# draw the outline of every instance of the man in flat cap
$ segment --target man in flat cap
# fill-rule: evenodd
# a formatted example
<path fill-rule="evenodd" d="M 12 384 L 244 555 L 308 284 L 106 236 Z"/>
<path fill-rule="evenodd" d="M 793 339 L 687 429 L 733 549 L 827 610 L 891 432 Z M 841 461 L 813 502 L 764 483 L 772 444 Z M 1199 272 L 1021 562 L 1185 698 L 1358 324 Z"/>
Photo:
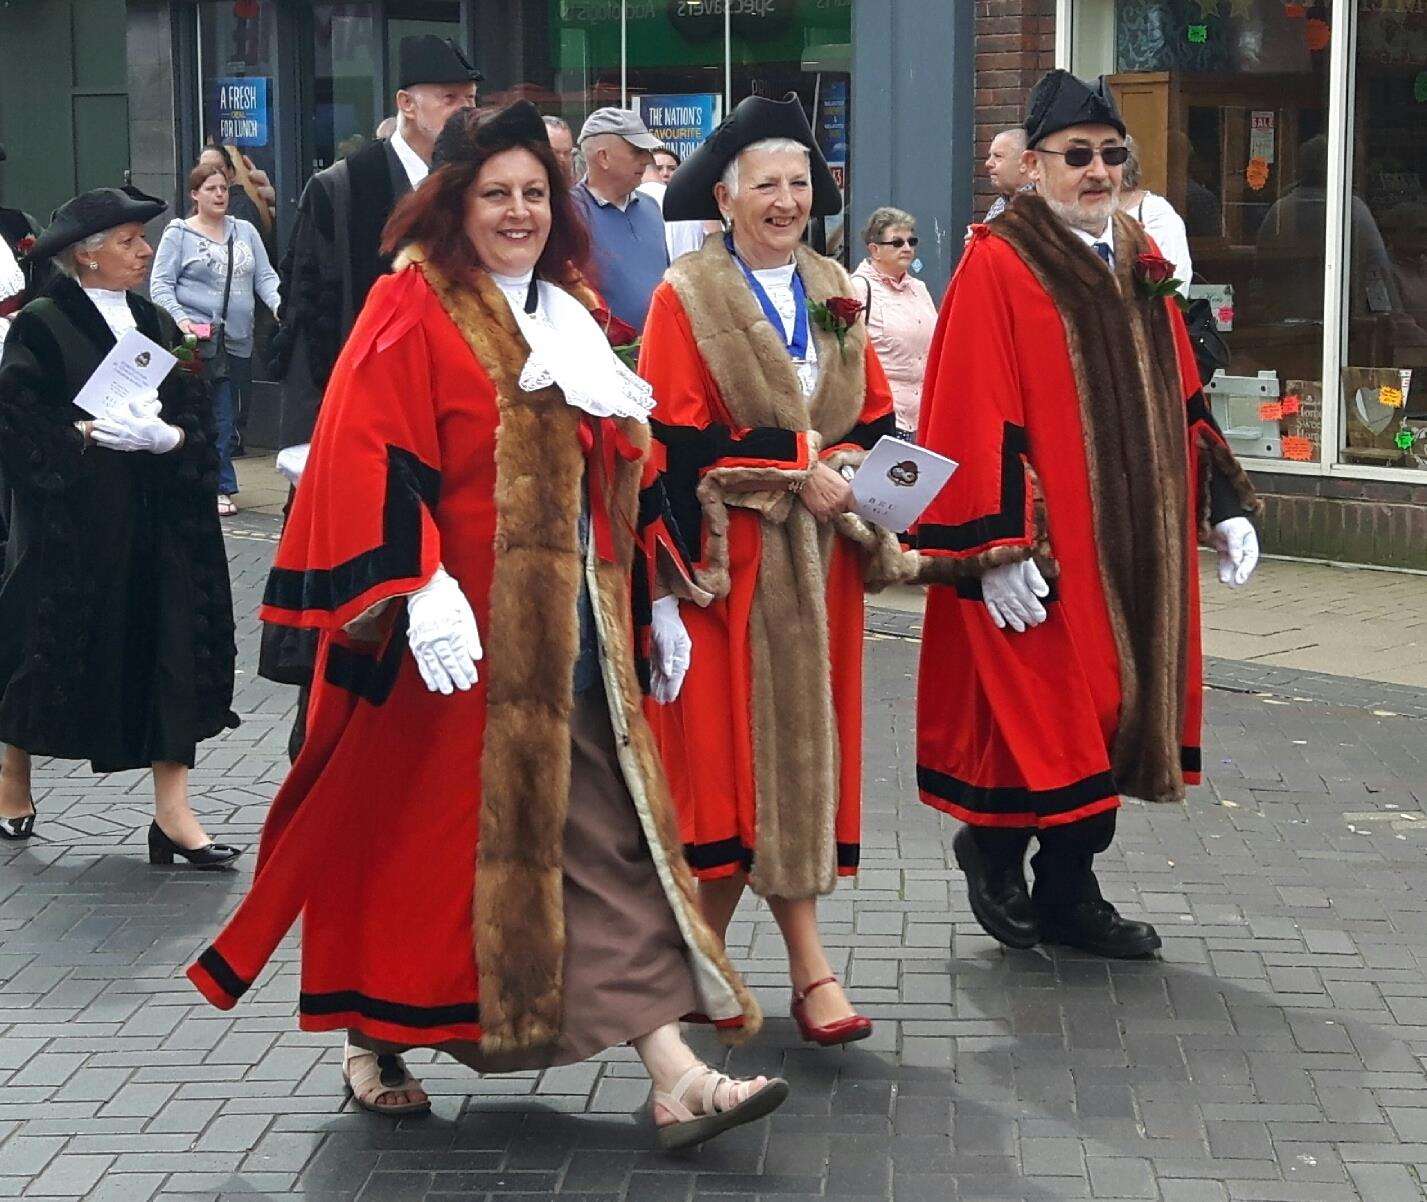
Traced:
<path fill-rule="evenodd" d="M 581 128 L 579 143 L 588 174 L 573 189 L 572 196 L 585 217 L 591 234 L 597 287 L 613 315 L 639 332 L 643 329 L 654 289 L 658 286 L 669 263 L 664 220 L 657 200 L 638 190 L 654 151 L 663 147 L 634 111 L 607 106 L 592 113 Z"/>
<path fill-rule="evenodd" d="M 285 384 L 281 439 L 288 446 L 305 443 L 311 433 L 328 377 L 375 280 L 389 269 L 390 261 L 380 253 L 381 233 L 398 201 L 426 179 L 436 139 L 449 117 L 458 110 L 475 106 L 477 82 L 484 78 L 452 39 L 423 35 L 403 39 L 400 44 L 396 131 L 386 140 L 376 140 L 310 178 L 299 203 L 296 223 L 281 269 L 283 305 L 281 325 L 271 341 L 272 370 Z M 259 673 L 281 683 L 301 683 L 310 677 L 314 640 L 297 632 L 271 626 L 265 627 Z M 294 759 L 300 747 L 305 719 L 305 688 L 288 748 Z"/>
<path fill-rule="evenodd" d="M 1100 893 L 1092 859 L 1111 845 L 1121 795 L 1153 802 L 1179 802 L 1200 774 L 1201 681 L 1196 534 L 1219 550 L 1221 582 L 1245 584 L 1259 554 L 1250 515 L 1259 504 L 1209 412 L 1166 264 L 1136 221 L 1116 212 L 1126 129 L 1107 87 L 1054 70 L 1035 87 L 1028 109 L 1025 166 L 1036 190 L 1015 195 L 994 223 L 976 227 L 943 303 L 927 374 L 917 442 L 960 462 L 959 472 L 918 524 L 918 548 L 932 563 L 918 687 L 918 783 L 922 801 L 965 822 L 953 842 L 977 919 L 990 934 L 1013 948 L 1056 942 L 1114 958 L 1148 955 L 1161 945 L 1152 925 L 1124 919 Z M 1027 888 L 1023 859 L 1034 836 L 1034 891 Z"/>

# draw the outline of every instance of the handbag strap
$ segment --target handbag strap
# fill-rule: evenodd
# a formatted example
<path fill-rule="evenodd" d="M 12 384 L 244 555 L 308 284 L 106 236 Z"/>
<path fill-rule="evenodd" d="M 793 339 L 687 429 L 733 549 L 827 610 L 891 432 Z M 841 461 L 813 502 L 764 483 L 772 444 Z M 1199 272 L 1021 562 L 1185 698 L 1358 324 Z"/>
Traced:
<path fill-rule="evenodd" d="M 226 350 L 226 322 L 231 294 L 234 258 L 234 242 L 235 234 L 230 232 L 227 242 L 227 264 L 221 313 L 219 319 L 219 337 L 221 349 Z"/>

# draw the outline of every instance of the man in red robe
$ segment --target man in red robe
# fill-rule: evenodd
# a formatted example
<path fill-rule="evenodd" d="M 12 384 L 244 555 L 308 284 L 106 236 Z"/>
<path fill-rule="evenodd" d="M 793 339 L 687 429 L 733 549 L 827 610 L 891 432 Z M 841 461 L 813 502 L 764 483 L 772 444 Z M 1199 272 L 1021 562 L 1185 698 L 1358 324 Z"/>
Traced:
<path fill-rule="evenodd" d="M 1203 398 L 1190 343 L 1161 260 L 1140 225 L 1116 211 L 1126 130 L 1107 88 L 1055 70 L 1038 84 L 1028 108 L 1026 165 L 1036 192 L 1017 195 L 993 225 L 976 227 L 943 304 L 926 378 L 918 442 L 960 462 L 959 472 L 918 524 L 918 543 L 931 581 L 921 659 L 918 716 L 918 781 L 921 800 L 966 822 L 953 843 L 977 919 L 989 933 L 1012 947 L 1055 941 L 1114 958 L 1147 955 L 1161 945 L 1152 925 L 1125 920 L 1100 894 L 1092 859 L 1111 845 L 1121 794 L 1149 801 L 1179 801 L 1200 776 L 1201 696 L 1196 532 L 1220 549 L 1220 579 L 1235 587 L 1249 579 L 1258 547 L 1248 515 L 1259 506 Z M 1023 856 L 1035 836 L 1034 894 L 1027 889 Z"/>

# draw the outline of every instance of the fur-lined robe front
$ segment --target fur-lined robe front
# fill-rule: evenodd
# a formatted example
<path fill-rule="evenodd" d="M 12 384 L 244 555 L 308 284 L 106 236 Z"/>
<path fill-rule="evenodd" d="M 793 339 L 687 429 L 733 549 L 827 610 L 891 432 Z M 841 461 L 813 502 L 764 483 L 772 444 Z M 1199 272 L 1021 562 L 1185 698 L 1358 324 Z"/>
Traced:
<path fill-rule="evenodd" d="M 1182 317 L 1173 301 L 1148 297 L 1133 275 L 1137 255 L 1153 248 L 1138 224 L 1121 214 L 1114 219 L 1114 273 L 1036 195 L 1019 195 L 993 225 L 977 227 L 943 303 L 924 390 L 919 442 L 960 462 L 960 469 L 916 529 L 931 581 L 922 648 L 918 708 L 918 782 L 923 801 L 975 825 L 1036 828 L 1071 822 L 1117 807 L 1121 793 L 1152 801 L 1179 801 L 1200 772 L 1201 678 L 1195 536 L 1204 522 L 1253 512 L 1257 502 L 1205 404 Z M 1051 585 L 1045 623 L 1021 633 L 996 628 L 982 602 L 981 576 L 989 568 L 1034 557 Z"/>
<path fill-rule="evenodd" d="M 588 422 L 554 387 L 527 393 L 516 382 L 530 352 L 501 293 L 488 276 L 458 287 L 409 250 L 394 275 L 379 279 L 333 374 L 304 476 L 265 596 L 264 618 L 322 630 L 305 746 L 273 805 L 251 894 L 188 975 L 213 1004 L 227 1009 L 249 988 L 299 913 L 304 918 L 300 1025 L 308 1031 L 355 1027 L 372 1040 L 405 1045 L 479 1042 L 484 1053 L 537 1060 L 561 1033 L 564 938 L 561 854 L 570 775 L 570 721 L 582 578 L 592 599 L 617 756 L 664 890 L 684 939 L 700 1004 L 734 1038 L 757 1029 L 757 1009 L 694 905 L 694 882 L 681 856 L 674 812 L 642 708 L 636 671 L 631 573 L 661 510 L 647 501 L 649 428 L 636 422 Z M 485 652 L 474 689 L 448 696 L 426 691 L 407 645 L 403 597 L 428 579 L 439 563 L 456 579 L 473 607 Z M 590 496 L 609 497 L 610 560 L 582 552 L 579 528 L 589 449 Z"/>
<path fill-rule="evenodd" d="M 655 293 L 644 335 L 639 370 L 655 387 L 655 434 L 667 445 L 669 498 L 682 533 L 698 557 L 695 578 L 717 599 L 705 609 L 682 607 L 693 644 L 692 663 L 678 701 L 651 714 L 678 804 L 686 855 L 698 876 L 717 879 L 747 869 L 753 889 L 765 896 L 810 897 L 832 890 L 838 876 L 855 873 L 860 856 L 863 576 L 880 583 L 898 578 L 902 557 L 894 536 L 849 515 L 821 526 L 792 491 L 821 459 L 834 465 L 857 462 L 880 437 L 893 431 L 892 394 L 861 323 L 848 332 L 842 349 L 832 333 L 814 330 L 821 376 L 812 398 L 802 395 L 782 331 L 774 331 L 722 238 L 709 238 L 700 251 L 680 258 Z M 796 261 L 810 301 L 855 294 L 841 266 L 800 247 Z"/>

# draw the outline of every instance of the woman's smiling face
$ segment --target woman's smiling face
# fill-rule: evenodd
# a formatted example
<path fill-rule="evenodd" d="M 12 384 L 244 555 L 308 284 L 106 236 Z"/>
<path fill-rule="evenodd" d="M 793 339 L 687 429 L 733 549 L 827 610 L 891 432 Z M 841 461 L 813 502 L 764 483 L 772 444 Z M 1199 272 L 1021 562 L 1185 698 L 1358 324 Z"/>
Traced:
<path fill-rule="evenodd" d="M 544 251 L 552 224 L 549 181 L 545 167 L 535 155 L 523 148 L 515 148 L 492 156 L 483 164 L 467 195 L 464 227 L 484 268 L 504 276 L 520 276 L 533 269 Z"/>

